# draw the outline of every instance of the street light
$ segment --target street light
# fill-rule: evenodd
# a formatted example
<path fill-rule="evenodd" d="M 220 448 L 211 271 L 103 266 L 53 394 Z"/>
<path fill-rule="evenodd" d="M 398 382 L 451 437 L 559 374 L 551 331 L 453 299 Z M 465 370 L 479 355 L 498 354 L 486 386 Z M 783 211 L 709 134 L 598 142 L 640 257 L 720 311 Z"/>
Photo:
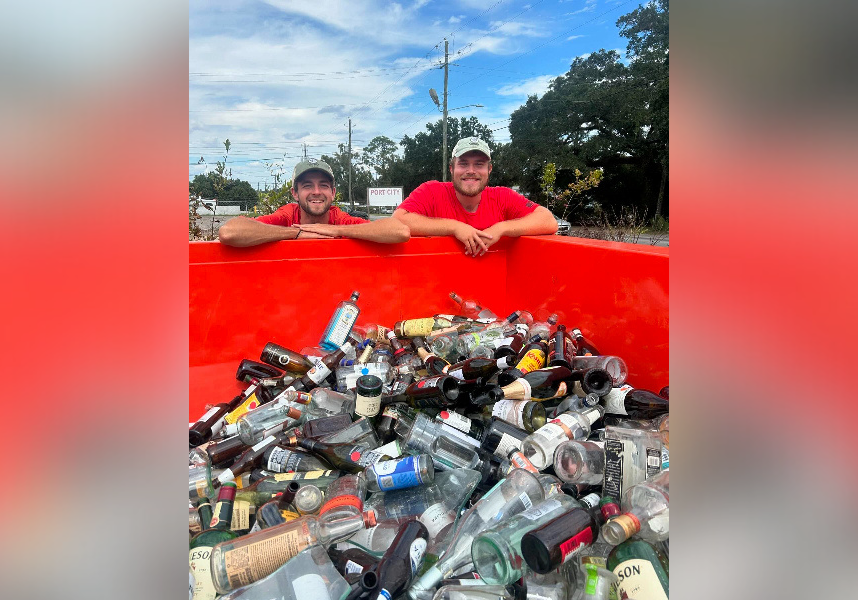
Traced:
<path fill-rule="evenodd" d="M 450 109 L 447 108 L 447 94 L 444 94 L 443 109 L 437 93 L 434 88 L 430 88 L 429 94 L 434 103 L 443 113 L 442 130 L 443 139 L 442 146 L 442 181 L 446 181 L 447 173 L 448 169 L 447 164 L 447 115 L 449 111 L 472 107 L 485 107 L 481 104 L 472 104 Z M 446 89 L 446 79 L 445 81 L 445 91 Z"/>

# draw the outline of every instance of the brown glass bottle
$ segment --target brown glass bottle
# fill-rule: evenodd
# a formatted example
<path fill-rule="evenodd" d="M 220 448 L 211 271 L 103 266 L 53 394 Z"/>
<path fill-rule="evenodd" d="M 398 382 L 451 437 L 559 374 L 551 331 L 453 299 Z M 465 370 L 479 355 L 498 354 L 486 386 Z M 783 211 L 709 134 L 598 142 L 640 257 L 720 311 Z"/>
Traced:
<path fill-rule="evenodd" d="M 409 385 L 404 392 L 410 405 L 417 408 L 446 408 L 454 406 L 459 395 L 459 384 L 456 378 L 445 375 L 440 375 L 432 377 L 424 378 Z"/>
<path fill-rule="evenodd" d="M 584 337 L 580 329 L 574 328 L 571 333 L 576 346 L 576 356 L 588 356 L 590 355 L 595 356 L 601 355 L 601 353 L 590 340 Z"/>
<path fill-rule="evenodd" d="M 602 519 L 599 511 L 582 508 L 574 508 L 523 536 L 521 540 L 521 553 L 528 566 L 536 573 L 545 574 L 557 568 L 566 560 L 594 542 L 597 538 Z"/>
<path fill-rule="evenodd" d="M 499 359 L 478 357 L 467 359 L 450 366 L 447 370 L 447 374 L 461 380 L 470 380 L 478 378 L 485 378 L 489 377 L 500 370 L 511 368 L 515 363 L 515 357 L 508 355 Z"/>
<path fill-rule="evenodd" d="M 271 447 L 290 439 L 295 439 L 292 435 L 284 432 L 276 436 L 272 435 L 265 438 L 261 441 L 243 452 L 236 458 L 232 465 L 218 476 L 218 480 L 222 484 L 233 479 L 238 476 L 255 468 L 260 466 L 264 458 L 266 450 Z"/>
<path fill-rule="evenodd" d="M 210 440 L 214 434 L 218 432 L 223 425 L 222 418 L 241 404 L 247 398 L 243 393 L 236 396 L 228 402 L 218 404 L 209 409 L 189 430 L 189 446 L 196 447 Z"/>
<path fill-rule="evenodd" d="M 253 379 L 261 380 L 265 379 L 281 377 L 283 374 L 281 370 L 266 364 L 249 359 L 243 359 L 239 365 L 236 374 L 236 380 L 244 382 L 251 383 Z"/>
<path fill-rule="evenodd" d="M 268 342 L 261 353 L 260 360 L 264 362 L 287 372 L 297 375 L 304 375 L 313 367 L 313 363 L 301 354 L 272 342 Z"/>
<path fill-rule="evenodd" d="M 517 332 L 508 338 L 505 338 L 507 342 L 497 347 L 494 352 L 494 358 L 497 359 L 503 358 L 507 356 L 512 356 L 517 357 L 524 345 L 525 339 L 524 334 Z"/>
<path fill-rule="evenodd" d="M 626 416 L 636 419 L 652 419 L 669 412 L 669 399 L 663 397 L 648 390 L 636 389 L 626 384 L 617 388 L 612 388 L 610 392 L 602 398 L 606 413 Z"/>
<path fill-rule="evenodd" d="M 505 398 L 509 400 L 528 400 L 532 398 L 547 399 L 567 395 L 569 387 L 567 381 L 572 378 L 572 371 L 562 366 L 555 366 L 532 371 L 502 388 Z"/>
<path fill-rule="evenodd" d="M 537 337 L 531 339 L 522 349 L 514 368 L 506 370 L 499 374 L 497 383 L 501 386 L 506 386 L 527 373 L 544 367 L 546 363 L 548 351 L 548 347 L 546 342 Z"/>
<path fill-rule="evenodd" d="M 575 355 L 575 348 L 574 343 L 570 337 L 566 334 L 566 326 L 561 324 L 557 328 L 550 341 L 547 366 L 561 366 L 571 370 L 571 360 Z"/>
<path fill-rule="evenodd" d="M 293 389 L 299 391 L 308 391 L 320 386 L 319 385 L 328 377 L 332 374 L 346 353 L 347 346 L 354 346 L 355 342 L 354 338 L 348 338 L 343 346 L 337 350 L 326 355 L 322 358 L 314 361 L 314 365 L 301 379 L 294 382 L 288 389 Z"/>
<path fill-rule="evenodd" d="M 439 357 L 430 351 L 422 337 L 416 337 L 412 339 L 412 344 L 415 348 L 420 358 L 423 362 L 429 375 L 440 375 L 446 372 L 450 367 L 450 363 L 446 359 Z"/>

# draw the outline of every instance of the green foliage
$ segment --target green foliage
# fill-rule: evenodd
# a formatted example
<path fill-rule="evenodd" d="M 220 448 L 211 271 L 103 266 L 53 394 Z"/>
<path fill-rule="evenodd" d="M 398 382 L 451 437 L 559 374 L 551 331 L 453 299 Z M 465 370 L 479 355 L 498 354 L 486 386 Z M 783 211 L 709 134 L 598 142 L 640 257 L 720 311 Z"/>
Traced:
<path fill-rule="evenodd" d="M 230 179 L 226 183 L 222 193 L 218 201 L 218 206 L 229 205 L 235 205 L 240 206 L 240 210 L 245 211 L 251 210 L 257 203 L 259 198 L 258 192 L 246 181 Z"/>
<path fill-rule="evenodd" d="M 338 144 L 338 151 L 331 155 L 322 155 L 321 159 L 330 165 L 334 174 L 337 196 L 342 198 L 343 204 L 348 204 L 348 171 L 349 161 L 347 144 Z M 361 154 L 353 149 L 352 154 L 352 198 L 356 204 L 366 204 L 367 188 L 372 186 L 373 178 L 369 168 L 363 164 Z"/>

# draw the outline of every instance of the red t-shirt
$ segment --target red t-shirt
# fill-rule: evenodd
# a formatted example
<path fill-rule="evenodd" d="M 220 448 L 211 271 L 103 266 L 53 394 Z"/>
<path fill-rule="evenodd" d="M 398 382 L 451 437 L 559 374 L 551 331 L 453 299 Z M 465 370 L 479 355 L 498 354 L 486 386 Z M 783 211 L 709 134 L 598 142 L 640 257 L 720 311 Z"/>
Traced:
<path fill-rule="evenodd" d="M 429 181 L 420 185 L 397 207 L 409 212 L 429 217 L 452 219 L 465 223 L 479 230 L 483 230 L 499 222 L 524 217 L 533 212 L 538 205 L 507 187 L 487 187 L 482 191 L 480 201 L 476 212 L 472 213 L 465 211 L 458 199 L 452 182 Z"/>
<path fill-rule="evenodd" d="M 265 223 L 284 226 L 288 226 L 301 223 L 301 217 L 300 208 L 297 203 L 289 203 L 282 206 L 272 214 L 255 217 L 255 220 Z M 347 225 L 365 223 L 370 222 L 364 219 L 350 216 L 345 212 L 332 205 L 328 212 L 328 224 L 335 225 Z"/>

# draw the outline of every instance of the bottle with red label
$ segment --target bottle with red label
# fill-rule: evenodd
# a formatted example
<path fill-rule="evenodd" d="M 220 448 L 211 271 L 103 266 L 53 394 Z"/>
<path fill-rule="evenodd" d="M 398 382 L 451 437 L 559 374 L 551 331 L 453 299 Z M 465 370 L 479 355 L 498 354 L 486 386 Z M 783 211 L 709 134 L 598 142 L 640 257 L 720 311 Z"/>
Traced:
<path fill-rule="evenodd" d="M 363 472 L 355 474 L 344 475 L 329 485 L 326 496 L 326 500 L 319 511 L 319 520 L 323 523 L 331 522 L 346 518 L 360 516 L 363 512 L 363 506 L 367 491 L 367 483 Z"/>
<path fill-rule="evenodd" d="M 598 537 L 599 529 L 603 521 L 600 511 L 576 507 L 556 517 L 536 529 L 525 534 L 521 539 L 521 553 L 528 566 L 536 573 L 544 574 L 556 569 L 563 563 L 577 555 L 580 551 L 594 542 Z"/>
<path fill-rule="evenodd" d="M 392 460 L 391 456 L 371 450 L 367 447 L 348 443 L 330 443 L 302 438 L 297 442 L 300 446 L 322 457 L 335 468 L 351 473 L 358 473 L 380 460 Z"/>

